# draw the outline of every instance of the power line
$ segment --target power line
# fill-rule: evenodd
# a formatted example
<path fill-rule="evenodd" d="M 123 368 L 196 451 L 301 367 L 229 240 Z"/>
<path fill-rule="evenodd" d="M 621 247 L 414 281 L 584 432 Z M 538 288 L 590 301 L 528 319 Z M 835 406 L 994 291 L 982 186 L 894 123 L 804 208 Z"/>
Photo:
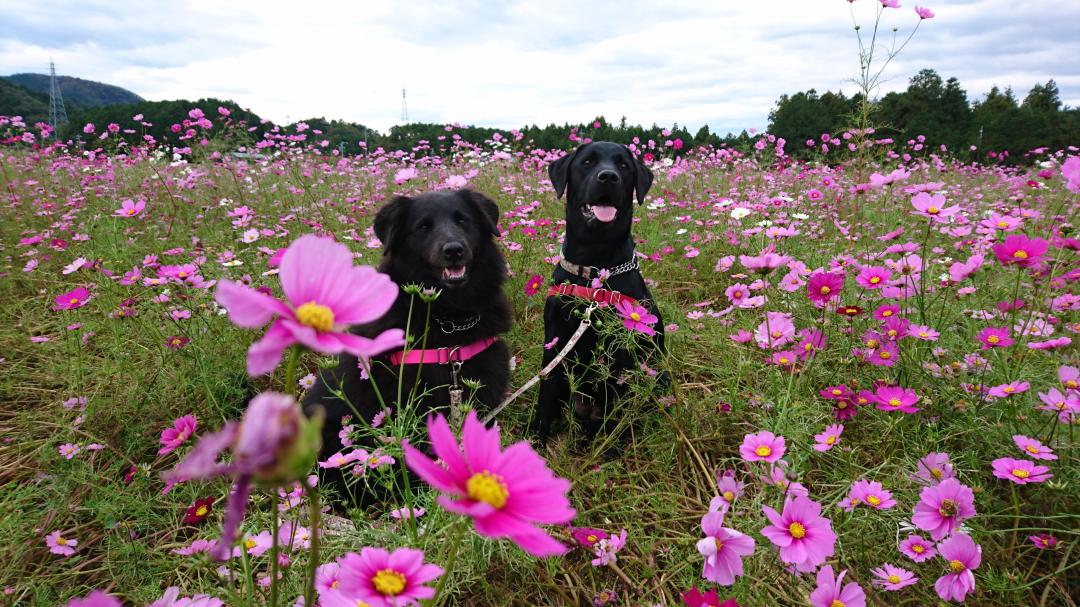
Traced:
<path fill-rule="evenodd" d="M 406 91 L 403 87 L 402 92 L 402 96 L 401 115 L 400 119 L 402 123 L 407 123 L 409 119 L 408 116 L 408 112 L 406 100 Z"/>
<path fill-rule="evenodd" d="M 49 122 L 55 132 L 61 124 L 67 123 L 68 119 L 65 106 L 59 84 L 57 79 L 54 62 L 50 61 L 50 95 Z"/>

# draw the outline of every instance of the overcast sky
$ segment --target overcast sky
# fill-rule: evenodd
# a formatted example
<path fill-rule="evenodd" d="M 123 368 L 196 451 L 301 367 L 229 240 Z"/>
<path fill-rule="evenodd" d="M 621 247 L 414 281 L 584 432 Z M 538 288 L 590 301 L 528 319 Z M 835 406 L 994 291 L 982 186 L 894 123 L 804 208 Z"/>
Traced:
<path fill-rule="evenodd" d="M 200 0 L 157 2 L 0 0 L 0 74 L 46 71 L 52 58 L 59 73 L 120 85 L 150 100 L 210 97 L 229 98 L 278 123 L 318 116 L 351 120 L 382 130 L 400 122 L 402 88 L 406 89 L 410 121 L 457 122 L 499 127 L 586 121 L 601 113 L 613 121 L 624 115 L 633 123 L 710 127 L 718 133 L 765 126 L 777 96 L 810 88 L 855 91 L 849 80 L 858 73 L 857 46 L 847 0 L 541 1 L 479 1 L 427 0 L 328 2 Z M 937 17 L 923 22 L 909 46 L 888 66 L 880 93 L 906 88 L 908 78 L 925 66 L 958 78 L 972 99 L 980 98 L 992 85 L 1013 86 L 1021 98 L 1033 84 L 1055 78 L 1065 104 L 1080 106 L 1080 0 L 925 0 Z M 901 40 L 918 22 L 912 0 L 901 0 L 902 8 L 887 10 L 883 21 L 884 52 L 896 26 Z M 879 1 L 857 0 L 852 7 L 867 36 Z"/>

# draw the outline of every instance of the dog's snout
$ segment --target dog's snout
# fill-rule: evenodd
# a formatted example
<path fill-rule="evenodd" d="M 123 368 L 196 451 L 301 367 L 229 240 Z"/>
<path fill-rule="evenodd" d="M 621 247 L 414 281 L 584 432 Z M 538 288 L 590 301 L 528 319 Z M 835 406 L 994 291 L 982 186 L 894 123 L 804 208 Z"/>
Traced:
<path fill-rule="evenodd" d="M 619 183 L 621 180 L 619 173 L 610 169 L 603 169 L 597 173 L 597 179 L 602 183 L 608 183 L 612 184 Z"/>
<path fill-rule="evenodd" d="M 459 242 L 448 242 L 442 246 L 442 254 L 447 261 L 453 262 L 457 262 L 462 259 L 465 249 L 463 244 Z"/>

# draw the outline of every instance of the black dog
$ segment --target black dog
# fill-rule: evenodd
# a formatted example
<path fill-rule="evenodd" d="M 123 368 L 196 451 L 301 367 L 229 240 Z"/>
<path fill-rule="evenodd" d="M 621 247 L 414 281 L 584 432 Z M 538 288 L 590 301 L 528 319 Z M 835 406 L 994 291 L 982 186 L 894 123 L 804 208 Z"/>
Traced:
<path fill-rule="evenodd" d="M 427 289 L 441 289 L 441 294 L 431 305 L 431 324 L 425 345 L 420 344 L 428 313 L 427 305 L 417 300 L 410 305 L 411 296 L 403 290 L 388 313 L 381 320 L 355 329 L 356 333 L 370 337 L 390 328 L 407 329 L 418 338 L 403 361 L 401 352 L 383 354 L 369 361 L 371 380 L 362 378 L 356 357 L 343 355 L 335 369 L 323 371 L 304 399 L 305 410 L 310 412 L 318 405 L 326 410 L 324 430 L 322 460 L 343 448 L 339 437 L 343 416 L 359 416 L 369 423 L 383 409 L 371 385 L 374 381 L 387 406 L 397 414 L 402 403 L 396 402 L 401 372 L 406 400 L 419 374 L 418 395 L 430 391 L 420 404 L 420 419 L 436 409 L 449 414 L 453 385 L 466 378 L 482 383 L 472 396 L 480 407 L 494 407 L 504 398 L 509 380 L 509 350 L 505 343 L 494 338 L 510 329 L 512 316 L 509 303 L 501 289 L 506 277 L 506 263 L 493 238 L 499 235 L 497 204 L 481 194 L 465 189 L 453 192 L 427 193 L 414 198 L 398 196 L 379 210 L 374 222 L 374 232 L 384 245 L 384 258 L 379 268 L 401 287 L 415 283 Z M 340 472 L 328 468 L 327 480 L 342 487 Z"/>
<path fill-rule="evenodd" d="M 641 204 L 653 182 L 653 174 L 623 145 L 607 142 L 591 142 L 549 165 L 549 175 L 558 198 L 566 191 L 566 236 L 560 264 L 555 267 L 544 314 L 546 343 L 558 338 L 555 347 L 544 352 L 543 367 L 551 362 L 581 324 L 573 312 L 583 307 L 583 298 L 611 304 L 626 296 L 637 300 L 659 318 L 659 313 L 639 270 L 631 230 L 634 195 Z M 575 415 L 590 438 L 613 428 L 611 414 L 614 405 L 626 392 L 627 386 L 615 380 L 625 371 L 637 368 L 633 355 L 624 348 L 605 347 L 605 361 L 592 361 L 598 342 L 595 331 L 589 328 L 566 360 L 542 381 L 538 403 L 531 425 L 532 431 L 542 445 L 549 438 L 553 422 L 562 415 L 565 406 L 573 402 Z M 575 369 L 586 369 L 575 376 L 582 380 L 572 395 L 566 370 L 568 364 Z M 609 274 L 602 290 L 588 288 L 602 269 Z M 657 320 L 655 344 L 663 353 L 663 320 Z M 604 364 L 611 372 L 601 379 L 590 369 L 593 364 Z"/>

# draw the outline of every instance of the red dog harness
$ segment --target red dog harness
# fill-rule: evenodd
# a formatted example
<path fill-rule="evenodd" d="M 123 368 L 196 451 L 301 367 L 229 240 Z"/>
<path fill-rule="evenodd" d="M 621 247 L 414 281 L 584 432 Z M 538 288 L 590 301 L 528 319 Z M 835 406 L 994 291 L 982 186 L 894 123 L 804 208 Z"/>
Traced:
<path fill-rule="evenodd" d="M 637 306 L 637 300 L 620 292 L 597 288 L 586 287 L 567 283 L 556 285 L 549 287 L 548 296 L 566 296 L 582 298 L 601 304 L 608 304 L 615 305 L 621 302 L 627 302 Z"/>
<path fill-rule="evenodd" d="M 429 349 L 416 349 L 408 351 L 399 351 L 391 353 L 389 357 L 392 365 L 411 364 L 448 364 L 452 362 L 463 362 L 472 358 L 481 353 L 497 341 L 497 337 L 488 337 L 464 346 L 444 347 Z"/>

